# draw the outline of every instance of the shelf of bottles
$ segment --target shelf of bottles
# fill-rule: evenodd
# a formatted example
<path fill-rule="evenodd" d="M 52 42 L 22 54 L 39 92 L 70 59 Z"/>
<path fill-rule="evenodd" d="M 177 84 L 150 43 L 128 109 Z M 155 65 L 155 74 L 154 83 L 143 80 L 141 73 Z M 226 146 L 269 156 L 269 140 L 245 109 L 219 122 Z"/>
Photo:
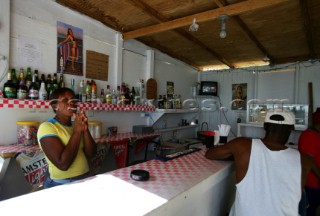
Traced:
<path fill-rule="evenodd" d="M 113 111 L 139 111 L 137 112 L 144 111 L 152 112 L 156 109 L 154 106 L 140 105 L 129 105 L 115 104 L 95 103 L 85 102 L 81 102 L 77 104 L 80 109 L 90 110 Z M 0 99 L 0 108 L 4 108 L 33 109 L 50 109 L 50 103 L 47 99 L 46 101 L 40 100 L 31 100 L 25 99 L 26 100 L 17 99 L 12 99 L 2 98 L 4 99 Z"/>

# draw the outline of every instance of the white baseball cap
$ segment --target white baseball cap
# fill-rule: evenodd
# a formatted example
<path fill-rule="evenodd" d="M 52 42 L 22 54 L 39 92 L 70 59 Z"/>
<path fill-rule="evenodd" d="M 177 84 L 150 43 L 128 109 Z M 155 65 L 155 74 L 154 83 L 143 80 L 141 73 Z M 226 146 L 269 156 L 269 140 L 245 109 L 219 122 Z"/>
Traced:
<path fill-rule="evenodd" d="M 295 123 L 295 116 L 293 112 L 289 111 L 272 111 L 268 112 L 267 113 L 265 119 L 265 123 L 283 124 L 288 125 L 294 125 Z"/>

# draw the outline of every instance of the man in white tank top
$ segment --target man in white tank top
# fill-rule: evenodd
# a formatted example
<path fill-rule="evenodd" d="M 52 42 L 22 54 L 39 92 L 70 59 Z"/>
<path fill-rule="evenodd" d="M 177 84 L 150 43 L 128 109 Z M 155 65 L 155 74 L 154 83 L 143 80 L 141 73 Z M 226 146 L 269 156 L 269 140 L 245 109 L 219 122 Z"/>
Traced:
<path fill-rule="evenodd" d="M 285 146 L 292 130 L 294 129 L 295 117 L 293 112 L 268 112 L 264 123 L 265 135 L 264 139 L 253 139 L 241 137 L 234 139 L 226 144 L 208 149 L 205 156 L 209 159 L 220 160 L 233 159 L 235 162 L 237 188 L 236 192 L 235 201 L 230 212 L 230 216 L 299 216 L 298 207 L 301 196 L 302 189 L 305 184 L 307 173 L 312 170 L 320 179 L 320 171 L 309 156 L 300 153 L 296 150 Z"/>

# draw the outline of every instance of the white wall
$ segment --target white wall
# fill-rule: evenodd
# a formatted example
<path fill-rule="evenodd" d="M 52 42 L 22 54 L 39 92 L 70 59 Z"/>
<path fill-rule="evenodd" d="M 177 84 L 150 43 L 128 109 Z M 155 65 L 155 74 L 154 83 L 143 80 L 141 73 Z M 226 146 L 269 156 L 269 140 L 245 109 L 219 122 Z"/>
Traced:
<path fill-rule="evenodd" d="M 109 78 L 107 82 L 103 81 L 97 81 L 98 88 L 98 92 L 108 84 L 113 88 L 123 81 L 129 84 L 129 86 L 136 86 L 140 78 L 146 80 L 149 72 L 147 69 L 148 61 L 153 61 L 155 69 L 154 77 L 158 82 L 158 92 L 164 93 L 166 81 L 174 81 L 176 86 L 176 93 L 180 94 L 184 97 L 189 97 L 188 87 L 184 87 L 185 83 L 188 85 L 196 80 L 197 72 L 193 68 L 157 51 L 154 59 L 148 60 L 145 53 L 152 48 L 146 46 L 135 40 L 131 40 L 122 42 L 117 32 L 88 17 L 68 9 L 58 4 L 53 0 L 1 0 L 0 13 L 0 34 L 1 38 L 0 45 L 1 50 L 0 54 L 10 58 L 9 67 L 18 69 L 22 67 L 26 68 L 29 65 L 22 65 L 19 56 L 19 41 L 24 38 L 35 40 L 40 44 L 41 54 L 41 63 L 38 68 L 40 74 L 52 74 L 57 71 L 56 64 L 56 51 L 57 35 L 56 30 L 57 20 L 83 29 L 84 63 L 83 67 L 85 76 L 86 61 L 85 50 L 90 50 L 109 55 Z M 37 120 L 41 122 L 48 118 L 53 116 L 53 111 L 47 110 L 0 109 L 0 144 L 8 144 L 16 142 L 16 121 L 25 120 Z M 138 112 L 117 112 L 89 111 L 89 120 L 98 120 L 103 122 L 103 130 L 110 126 L 118 126 L 120 132 L 127 132 L 132 130 L 132 125 L 148 124 L 147 118 L 142 118 Z M 70 80 L 74 77 L 76 84 L 85 77 L 66 75 L 65 80 L 67 87 L 70 86 Z M 0 76 L 8 72 L 5 70 L 6 62 L 0 60 Z M 6 79 L 6 77 L 0 84 L 1 90 Z M 79 89 L 77 84 L 76 86 L 76 91 Z M 185 77 L 181 80 L 182 75 Z"/>
<path fill-rule="evenodd" d="M 314 105 L 313 110 L 320 106 L 320 99 L 317 93 L 320 91 L 320 76 L 319 72 L 320 68 L 320 61 L 310 62 L 305 62 L 280 65 L 269 67 L 266 66 L 232 70 L 203 72 L 200 76 L 200 81 L 218 81 L 218 95 L 221 102 L 222 106 L 229 108 L 227 112 L 222 113 L 220 122 L 220 115 L 218 111 L 214 112 L 203 112 L 201 116 L 201 122 L 204 121 L 210 122 L 210 129 L 218 129 L 217 125 L 221 123 L 226 123 L 232 125 L 232 130 L 236 135 L 237 131 L 237 118 L 241 118 L 242 122 L 245 122 L 246 118 L 246 111 L 231 110 L 230 102 L 232 99 L 232 84 L 243 83 L 247 83 L 247 100 L 254 99 L 265 101 L 269 99 L 288 99 L 290 104 L 308 104 L 308 83 L 311 82 L 313 86 L 313 95 Z"/>

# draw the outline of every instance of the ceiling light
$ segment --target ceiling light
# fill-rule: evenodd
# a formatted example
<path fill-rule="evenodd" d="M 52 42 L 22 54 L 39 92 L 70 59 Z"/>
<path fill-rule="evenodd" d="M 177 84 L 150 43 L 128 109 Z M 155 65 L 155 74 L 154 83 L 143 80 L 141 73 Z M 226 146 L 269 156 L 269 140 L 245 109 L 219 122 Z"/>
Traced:
<path fill-rule="evenodd" d="M 220 38 L 225 38 L 227 34 L 226 33 L 226 25 L 225 20 L 229 19 L 228 18 L 228 15 L 221 15 L 220 14 L 219 19 L 221 22 L 221 26 L 220 35 L 219 33 Z"/>
<path fill-rule="evenodd" d="M 196 32 L 198 30 L 199 26 L 196 22 L 196 18 L 194 18 L 192 23 L 189 28 L 189 31 L 194 32 Z"/>
<path fill-rule="evenodd" d="M 263 61 L 265 62 L 269 62 L 270 60 L 270 59 L 267 55 L 263 57 Z"/>

